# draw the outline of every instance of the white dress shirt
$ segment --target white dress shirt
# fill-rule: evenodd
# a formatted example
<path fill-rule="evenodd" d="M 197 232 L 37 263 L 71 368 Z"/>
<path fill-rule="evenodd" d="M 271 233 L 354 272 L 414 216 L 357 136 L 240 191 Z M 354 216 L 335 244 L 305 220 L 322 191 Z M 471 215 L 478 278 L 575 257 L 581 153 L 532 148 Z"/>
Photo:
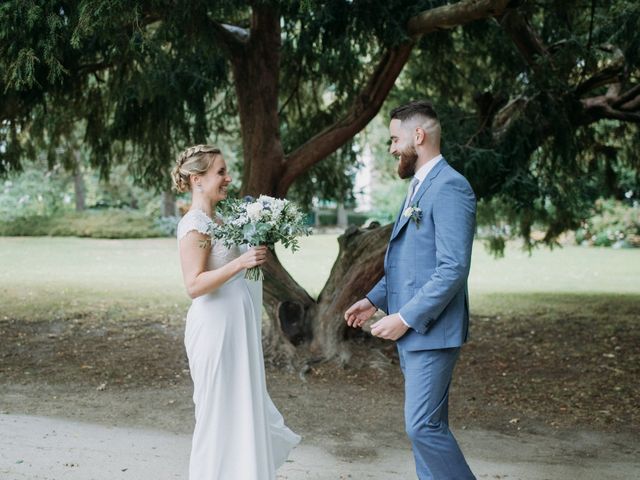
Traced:
<path fill-rule="evenodd" d="M 415 172 L 414 177 L 419 181 L 415 188 L 411 199 L 409 200 L 411 201 L 424 181 L 428 174 L 435 166 L 439 161 L 443 159 L 442 155 L 440 154 L 435 157 L 426 162 L 426 163 Z"/>
<path fill-rule="evenodd" d="M 409 200 L 409 204 L 413 198 L 429 173 L 437 163 L 443 159 L 442 155 L 440 154 L 435 157 L 426 162 L 426 163 L 415 172 L 414 177 L 419 181 L 414 190 L 412 196 Z M 403 317 L 398 313 L 399 317 L 406 326 L 410 328 L 410 327 Z"/>

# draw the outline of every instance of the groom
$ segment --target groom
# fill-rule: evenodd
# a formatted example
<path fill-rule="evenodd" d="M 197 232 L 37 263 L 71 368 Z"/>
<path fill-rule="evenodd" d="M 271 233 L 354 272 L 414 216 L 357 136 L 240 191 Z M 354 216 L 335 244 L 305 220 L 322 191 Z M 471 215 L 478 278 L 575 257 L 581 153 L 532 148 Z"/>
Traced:
<path fill-rule="evenodd" d="M 372 325 L 371 332 L 376 337 L 397 341 L 400 363 L 405 380 L 405 428 L 412 444 L 418 478 L 422 480 L 466 480 L 475 478 L 448 426 L 448 395 L 453 371 L 462 345 L 467 339 L 469 313 L 467 286 L 475 224 L 476 203 L 474 194 L 467 180 L 449 165 L 440 154 L 440 123 L 432 105 L 426 101 L 415 101 L 392 110 L 389 128 L 391 140 L 390 153 L 399 159 L 398 173 L 401 178 L 412 178 L 405 201 L 394 226 L 386 252 L 383 277 L 368 294 L 345 311 L 345 320 L 349 326 L 360 327 L 379 309 L 389 314 Z"/>

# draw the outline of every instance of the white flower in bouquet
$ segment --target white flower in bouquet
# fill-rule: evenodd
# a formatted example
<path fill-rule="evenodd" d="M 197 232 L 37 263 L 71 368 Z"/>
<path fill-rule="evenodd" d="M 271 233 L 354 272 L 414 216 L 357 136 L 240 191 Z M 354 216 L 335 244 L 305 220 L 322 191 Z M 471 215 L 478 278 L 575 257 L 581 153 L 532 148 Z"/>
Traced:
<path fill-rule="evenodd" d="M 285 199 L 278 199 L 262 194 L 257 200 L 246 196 L 244 200 L 230 199 L 226 201 L 223 211 L 224 223 L 211 228 L 210 235 L 214 238 L 221 240 L 227 247 L 245 244 L 251 246 L 265 245 L 271 248 L 280 241 L 286 248 L 290 248 L 295 252 L 298 248 L 298 237 L 310 234 L 311 230 L 304 222 L 304 215 L 296 205 Z M 254 280 L 260 280 L 264 277 L 260 267 L 255 267 L 247 270 L 245 277 Z"/>
<path fill-rule="evenodd" d="M 272 201 L 270 205 L 271 207 L 271 214 L 274 219 L 278 218 L 282 213 L 285 207 L 285 200 L 279 199 L 272 199 Z M 260 198 L 266 197 L 267 198 L 271 199 L 271 197 L 261 196 Z"/>
<path fill-rule="evenodd" d="M 246 213 L 249 219 L 253 222 L 255 222 L 261 219 L 263 211 L 263 205 L 258 202 L 254 202 L 247 205 L 246 209 Z"/>

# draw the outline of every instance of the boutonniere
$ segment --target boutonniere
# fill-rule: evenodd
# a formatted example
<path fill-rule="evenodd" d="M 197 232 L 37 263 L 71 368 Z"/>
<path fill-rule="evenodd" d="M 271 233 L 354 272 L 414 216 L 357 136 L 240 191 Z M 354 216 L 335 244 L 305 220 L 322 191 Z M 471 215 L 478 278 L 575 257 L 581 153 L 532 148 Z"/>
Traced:
<path fill-rule="evenodd" d="M 404 217 L 409 218 L 415 222 L 417 228 L 419 228 L 419 224 L 422 217 L 422 210 L 418 207 L 416 202 L 416 204 L 409 206 L 404 210 L 403 215 Z"/>

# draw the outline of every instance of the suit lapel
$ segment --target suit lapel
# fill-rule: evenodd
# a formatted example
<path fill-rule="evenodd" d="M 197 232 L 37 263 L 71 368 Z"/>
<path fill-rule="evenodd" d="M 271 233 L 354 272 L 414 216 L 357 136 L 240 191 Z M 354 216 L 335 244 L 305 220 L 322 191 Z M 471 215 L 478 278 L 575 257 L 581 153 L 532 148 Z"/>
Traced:
<path fill-rule="evenodd" d="M 399 211 L 395 221 L 393 230 L 392 231 L 392 239 L 395 235 L 395 233 L 402 218 L 403 208 L 404 204 L 406 200 L 406 195 L 405 197 Z"/>
<path fill-rule="evenodd" d="M 444 158 L 438 162 L 429 173 L 418 189 L 409 205 L 409 206 L 417 204 L 425 193 L 429 188 L 434 180 L 444 167 L 448 165 Z M 402 210 L 401 210 L 390 240 L 393 240 L 410 219 L 410 217 L 406 217 L 402 215 Z"/>

